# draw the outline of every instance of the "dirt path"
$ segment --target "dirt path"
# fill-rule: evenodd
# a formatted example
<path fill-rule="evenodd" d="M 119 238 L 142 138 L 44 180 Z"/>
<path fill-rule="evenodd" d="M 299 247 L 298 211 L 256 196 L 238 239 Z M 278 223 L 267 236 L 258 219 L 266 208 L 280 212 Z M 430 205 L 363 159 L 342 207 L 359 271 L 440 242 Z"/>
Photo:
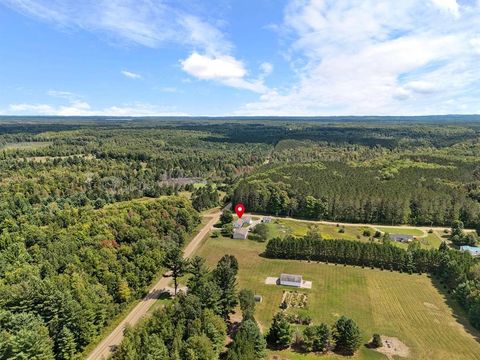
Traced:
<path fill-rule="evenodd" d="M 148 294 L 139 302 L 108 336 L 98 344 L 94 350 L 88 355 L 87 360 L 96 360 L 107 359 L 121 343 L 123 338 L 123 332 L 127 324 L 133 326 L 139 322 L 147 313 L 150 308 L 156 301 L 160 295 L 169 286 L 170 278 L 166 277 L 162 277 L 150 290 Z M 211 218 L 209 222 L 205 224 L 195 237 L 191 240 L 184 250 L 184 258 L 187 258 L 191 256 L 201 243 L 202 239 L 206 236 L 214 224 L 219 221 L 220 212 L 214 214 L 205 216 Z"/>

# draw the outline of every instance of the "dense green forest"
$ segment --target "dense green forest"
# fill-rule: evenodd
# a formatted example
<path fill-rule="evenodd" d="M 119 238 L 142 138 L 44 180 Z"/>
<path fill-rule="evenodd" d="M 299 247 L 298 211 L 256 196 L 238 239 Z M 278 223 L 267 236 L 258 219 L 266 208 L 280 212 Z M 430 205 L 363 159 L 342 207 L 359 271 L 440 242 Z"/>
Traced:
<path fill-rule="evenodd" d="M 334 144 L 310 141 L 284 140 L 277 143 L 270 156 L 269 162 L 250 175 L 239 181 L 234 190 L 233 197 L 234 202 L 242 202 L 252 211 L 282 215 L 297 216 L 305 218 L 364 223 L 405 224 L 450 226 L 453 221 L 460 220 L 468 227 L 477 227 L 480 221 L 480 138 L 476 132 L 475 139 L 467 132 L 437 129 L 433 128 L 422 138 L 400 138 L 403 142 L 393 136 L 390 146 L 381 147 L 375 141 L 370 145 L 338 143 Z M 434 130 L 444 142 L 428 140 Z M 415 128 L 410 136 L 421 136 Z M 460 141 L 450 144 L 458 136 Z M 406 135 L 404 130 L 397 136 Z"/>
<path fill-rule="evenodd" d="M 171 247 L 182 246 L 200 222 L 199 211 L 220 205 L 223 194 L 234 201 L 242 201 L 250 211 L 339 221 L 444 225 L 460 220 L 468 227 L 479 227 L 480 220 L 480 122 L 462 116 L 457 122 L 455 118 L 374 118 L 370 119 L 342 118 L 310 119 L 299 118 L 255 119 L 126 119 L 7 118 L 0 121 L 0 359 L 16 358 L 69 359 L 81 352 L 120 311 L 143 294 L 151 281 L 163 271 L 165 255 Z M 203 324 L 228 315 L 226 303 L 222 311 L 212 307 L 213 314 L 199 313 L 190 320 Z M 200 330 L 190 347 L 208 343 L 208 330 Z M 183 332 L 182 339 L 188 344 L 189 335 Z M 245 343 L 244 335 L 239 335 L 239 343 Z M 244 328 L 256 331 L 249 322 Z"/>

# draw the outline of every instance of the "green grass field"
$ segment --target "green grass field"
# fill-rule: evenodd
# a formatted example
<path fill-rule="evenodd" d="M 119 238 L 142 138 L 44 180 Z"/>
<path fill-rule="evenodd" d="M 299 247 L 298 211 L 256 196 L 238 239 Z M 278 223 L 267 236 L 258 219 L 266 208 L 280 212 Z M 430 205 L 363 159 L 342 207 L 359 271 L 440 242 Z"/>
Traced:
<path fill-rule="evenodd" d="M 427 275 L 411 275 L 385 271 L 295 261 L 266 259 L 259 256 L 266 244 L 245 240 L 235 240 L 219 237 L 205 241 L 198 252 L 212 267 L 224 253 L 236 255 L 240 265 L 238 280 L 239 288 L 250 288 L 263 297 L 263 302 L 257 305 L 256 316 L 264 332 L 268 330 L 273 315 L 278 311 L 284 287 L 264 284 L 265 278 L 269 276 L 277 276 L 283 272 L 303 275 L 304 279 L 313 281 L 312 289 L 300 290 L 309 293 L 308 308 L 315 324 L 324 321 L 331 325 L 341 315 L 346 315 L 356 320 L 362 331 L 363 341 L 367 342 L 374 332 L 398 338 L 410 348 L 410 359 L 480 359 L 480 345 L 478 339 L 479 333 L 469 327 L 461 310 L 441 293 Z M 283 351 L 278 353 L 271 352 L 269 356 L 277 355 L 279 359 L 303 360 L 318 359 L 344 359 L 345 357 L 334 355 L 320 357 L 300 354 L 289 351 Z M 362 346 L 354 359 L 387 359 L 384 355 Z"/>
<path fill-rule="evenodd" d="M 369 236 L 364 236 L 364 230 L 369 230 L 372 236 L 375 232 L 376 228 L 365 226 L 344 226 L 340 224 L 340 226 L 302 221 L 295 221 L 283 219 L 276 219 L 268 224 L 269 234 L 269 238 L 278 237 L 282 237 L 289 235 L 301 236 L 305 235 L 310 227 L 316 226 L 324 239 L 342 239 L 360 241 L 366 242 L 371 240 Z M 419 229 L 399 229 L 384 227 L 378 227 L 378 229 L 384 232 L 408 234 L 408 235 L 419 236 L 418 240 L 423 248 L 438 248 L 442 241 L 441 237 L 436 233 L 429 234 L 425 235 L 423 231 Z M 408 244 L 396 242 L 393 245 L 406 249 Z M 340 229 L 344 229 L 344 233 L 340 232 Z"/>
<path fill-rule="evenodd" d="M 416 236 L 422 236 L 425 234 L 422 230 L 418 229 L 404 228 L 399 228 L 381 227 L 377 227 L 380 231 L 389 233 L 394 234 L 402 234 Z"/>
<path fill-rule="evenodd" d="M 283 237 L 286 235 L 302 236 L 306 234 L 309 228 L 313 226 L 317 227 L 324 239 L 340 239 L 353 240 L 368 241 L 369 237 L 363 236 L 363 231 L 366 229 L 370 229 L 372 236 L 375 232 L 373 228 L 364 226 L 341 226 L 337 227 L 336 225 L 317 224 L 305 221 L 306 222 L 287 220 L 281 220 L 277 219 L 268 224 L 269 232 L 269 237 Z M 343 233 L 339 232 L 342 227 L 345 231 Z"/>

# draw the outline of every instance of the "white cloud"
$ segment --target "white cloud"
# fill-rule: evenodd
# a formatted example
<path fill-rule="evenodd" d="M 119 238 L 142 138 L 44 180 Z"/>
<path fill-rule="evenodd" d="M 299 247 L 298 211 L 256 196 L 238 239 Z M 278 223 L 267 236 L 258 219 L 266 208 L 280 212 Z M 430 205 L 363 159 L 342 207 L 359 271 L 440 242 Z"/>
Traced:
<path fill-rule="evenodd" d="M 0 0 L 7 5 L 18 11 L 54 24 L 63 28 L 78 28 L 105 35 L 116 41 L 126 42 L 153 48 L 161 46 L 167 43 L 176 43 L 195 49 L 189 57 L 181 61 L 183 69 L 191 75 L 203 80 L 219 80 L 223 85 L 259 92 L 264 91 L 263 79 L 249 80 L 244 77 L 247 73 L 243 63 L 231 55 L 233 45 L 216 26 L 212 26 L 212 21 L 208 21 L 171 5 L 165 1 L 139 0 L 110 0 L 106 1 L 90 0 L 77 1 L 73 0 Z M 124 70 L 122 74 L 132 79 L 139 78 L 140 75 Z"/>
<path fill-rule="evenodd" d="M 260 69 L 262 73 L 262 77 L 266 77 L 270 75 L 271 74 L 273 70 L 273 66 L 272 64 L 267 62 L 263 62 L 260 66 Z"/>
<path fill-rule="evenodd" d="M 191 75 L 201 79 L 217 79 L 240 78 L 244 77 L 246 73 L 243 63 L 230 56 L 223 56 L 213 57 L 205 55 L 201 55 L 195 52 L 186 59 L 181 61 L 182 69 Z"/>
<path fill-rule="evenodd" d="M 284 89 L 270 89 L 257 100 L 238 109 L 237 113 L 247 115 L 316 115 L 413 114 L 475 112 L 479 109 L 475 97 L 480 96 L 480 89 L 473 84 L 480 82 L 480 73 L 475 71 L 478 67 L 477 42 L 471 32 L 478 33 L 480 18 L 480 8 L 466 7 L 457 11 L 462 17 L 462 22 L 426 2 L 414 0 L 391 1 L 387 0 L 347 0 L 343 1 L 327 0 L 318 1 L 292 0 L 285 10 L 283 29 L 289 35 L 283 38 L 291 43 L 287 49 L 287 58 L 298 77 L 292 85 Z"/>
<path fill-rule="evenodd" d="M 459 17 L 460 13 L 459 12 L 459 5 L 456 0 L 431 0 L 434 5 L 445 11 L 450 13 L 455 17 Z"/>
<path fill-rule="evenodd" d="M 121 72 L 125 77 L 133 79 L 138 79 L 142 78 L 142 76 L 136 73 L 130 71 L 124 70 L 121 71 Z"/>
<path fill-rule="evenodd" d="M 48 104 L 30 104 L 26 103 L 12 104 L 5 110 L 0 112 L 5 115 L 39 115 L 62 116 L 187 116 L 188 114 L 176 111 L 170 108 L 157 106 L 144 103 L 136 103 L 119 106 L 114 106 L 98 109 L 93 109 L 86 101 L 72 101 L 67 105 L 55 106 Z"/>
<path fill-rule="evenodd" d="M 206 80 L 215 80 L 231 87 L 249 90 L 260 93 L 266 91 L 266 88 L 261 79 L 255 80 L 249 80 L 245 79 L 247 72 L 242 62 L 229 55 L 210 56 L 201 54 L 194 52 L 187 58 L 180 62 L 183 70 L 189 74 L 199 79 Z"/>
<path fill-rule="evenodd" d="M 196 46 L 213 50 L 223 48 L 230 48 L 231 44 L 227 41 L 219 30 L 200 18 L 171 6 L 164 1 L 138 0 L 110 0 L 106 1 L 96 0 L 0 0 L 4 4 L 26 15 L 34 17 L 53 24 L 62 28 L 73 28 L 86 30 L 102 35 L 106 35 L 114 40 L 128 42 L 154 48 L 170 42 Z"/>

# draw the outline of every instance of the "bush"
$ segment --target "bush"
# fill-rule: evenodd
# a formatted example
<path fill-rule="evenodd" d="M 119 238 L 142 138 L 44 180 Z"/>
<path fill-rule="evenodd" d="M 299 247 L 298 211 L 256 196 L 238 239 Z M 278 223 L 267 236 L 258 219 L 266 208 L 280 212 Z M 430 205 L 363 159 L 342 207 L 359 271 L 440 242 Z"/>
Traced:
<path fill-rule="evenodd" d="M 374 238 L 379 238 L 383 235 L 382 234 L 381 232 L 377 230 L 376 232 L 375 230 Z"/>
<path fill-rule="evenodd" d="M 365 229 L 363 232 L 363 236 L 368 237 L 372 236 L 371 235 L 371 230 L 369 229 Z"/>
<path fill-rule="evenodd" d="M 341 233 L 345 233 L 345 231 L 346 231 L 344 227 L 340 228 L 338 232 Z"/>
<path fill-rule="evenodd" d="M 373 336 L 371 343 L 370 342 L 371 347 L 376 348 L 382 347 L 383 345 L 381 338 L 381 337 L 378 333 L 374 333 Z"/>

